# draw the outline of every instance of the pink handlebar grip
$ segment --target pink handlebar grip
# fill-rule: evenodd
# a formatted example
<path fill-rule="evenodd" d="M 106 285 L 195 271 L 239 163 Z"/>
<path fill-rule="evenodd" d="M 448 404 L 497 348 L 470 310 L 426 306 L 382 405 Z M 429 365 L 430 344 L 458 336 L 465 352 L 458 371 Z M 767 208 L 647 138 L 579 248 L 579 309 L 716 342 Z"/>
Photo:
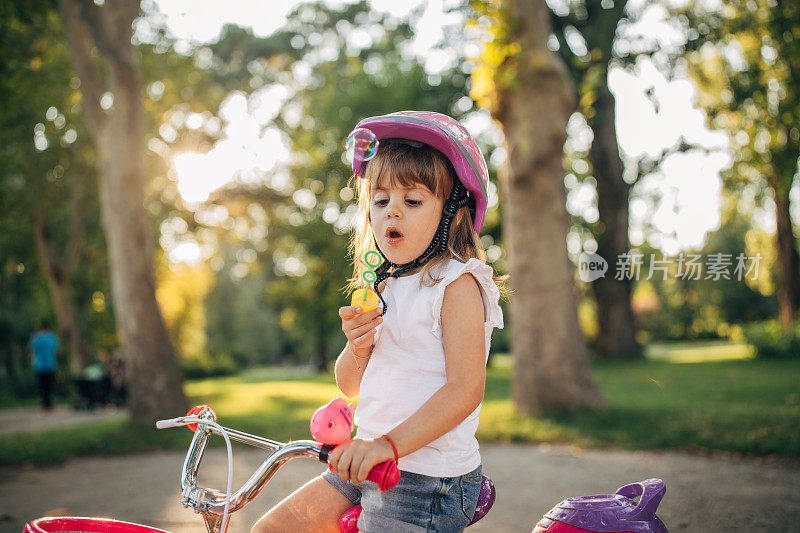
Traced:
<path fill-rule="evenodd" d="M 375 482 L 378 486 L 381 492 L 383 492 L 397 485 L 400 479 L 400 472 L 395 461 L 393 460 L 389 460 L 374 467 L 368 474 L 367 480 Z"/>

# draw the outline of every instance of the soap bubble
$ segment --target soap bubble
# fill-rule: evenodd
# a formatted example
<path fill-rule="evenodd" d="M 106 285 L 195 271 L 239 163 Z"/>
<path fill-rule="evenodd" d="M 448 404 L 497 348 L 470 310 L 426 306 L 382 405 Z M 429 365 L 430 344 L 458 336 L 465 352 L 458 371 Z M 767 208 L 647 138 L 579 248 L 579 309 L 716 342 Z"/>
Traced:
<path fill-rule="evenodd" d="M 374 157 L 377 152 L 379 141 L 373 132 L 366 128 L 357 128 L 349 135 L 345 144 L 348 160 L 368 161 Z"/>

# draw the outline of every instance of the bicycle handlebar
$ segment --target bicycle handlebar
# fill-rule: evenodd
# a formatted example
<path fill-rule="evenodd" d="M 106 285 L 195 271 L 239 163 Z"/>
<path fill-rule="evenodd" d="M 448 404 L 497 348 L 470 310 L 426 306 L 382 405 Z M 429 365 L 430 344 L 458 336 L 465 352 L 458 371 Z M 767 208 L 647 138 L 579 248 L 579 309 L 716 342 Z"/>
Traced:
<path fill-rule="evenodd" d="M 230 439 L 272 452 L 242 487 L 231 496 L 230 512 L 236 511 L 251 501 L 282 465 L 292 458 L 306 456 L 327 463 L 327 454 L 332 449 L 314 441 L 294 441 L 287 444 L 223 427 Z M 225 495 L 216 490 L 197 488 L 197 472 L 206 447 L 208 438 L 211 434 L 222 435 L 221 431 L 217 428 L 203 424 L 203 419 L 211 420 L 212 416 L 208 411 L 204 411 L 195 417 L 184 416 L 157 422 L 156 426 L 160 429 L 183 426 L 192 423 L 199 423 L 182 468 L 181 484 L 184 504 L 199 510 L 207 510 L 221 513 L 225 502 Z"/>
<path fill-rule="evenodd" d="M 335 447 L 308 440 L 302 440 L 283 443 L 220 426 L 214 423 L 215 416 L 211 408 L 204 408 L 195 416 L 185 416 L 158 421 L 155 426 L 159 429 L 164 429 L 192 424 L 198 424 L 182 467 L 181 482 L 182 497 L 180 502 L 186 507 L 190 507 L 202 515 L 210 532 L 220 532 L 226 529 L 230 514 L 242 508 L 255 498 L 278 470 L 288 461 L 297 457 L 308 457 L 327 464 L 329 454 Z M 238 491 L 230 496 L 226 513 L 227 494 L 213 489 L 197 487 L 197 472 L 211 434 L 222 435 L 227 432 L 227 438 L 272 452 Z M 395 465 L 393 460 L 391 466 L 386 463 L 378 465 L 371 471 L 369 479 L 376 481 L 383 491 L 395 485 L 400 478 Z"/>

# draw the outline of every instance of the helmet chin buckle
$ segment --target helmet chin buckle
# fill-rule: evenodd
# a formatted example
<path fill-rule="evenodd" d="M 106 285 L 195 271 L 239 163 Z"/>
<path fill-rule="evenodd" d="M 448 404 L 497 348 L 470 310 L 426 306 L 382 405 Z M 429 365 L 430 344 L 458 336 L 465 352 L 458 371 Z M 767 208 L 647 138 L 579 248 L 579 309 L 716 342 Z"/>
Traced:
<path fill-rule="evenodd" d="M 444 204 L 443 211 L 443 215 L 447 215 L 451 217 L 455 217 L 455 216 L 462 205 L 461 203 L 455 202 L 449 200 Z"/>

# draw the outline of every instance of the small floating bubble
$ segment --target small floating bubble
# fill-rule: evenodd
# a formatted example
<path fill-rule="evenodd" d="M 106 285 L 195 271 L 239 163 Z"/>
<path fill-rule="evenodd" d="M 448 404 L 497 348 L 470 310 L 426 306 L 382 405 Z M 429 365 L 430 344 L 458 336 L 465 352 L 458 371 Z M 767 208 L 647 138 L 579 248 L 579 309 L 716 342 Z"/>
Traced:
<path fill-rule="evenodd" d="M 357 160 L 362 161 L 368 161 L 375 156 L 379 143 L 378 139 L 373 132 L 366 128 L 356 128 L 348 137 L 345 146 L 347 153 L 347 157 L 349 161 Z"/>

